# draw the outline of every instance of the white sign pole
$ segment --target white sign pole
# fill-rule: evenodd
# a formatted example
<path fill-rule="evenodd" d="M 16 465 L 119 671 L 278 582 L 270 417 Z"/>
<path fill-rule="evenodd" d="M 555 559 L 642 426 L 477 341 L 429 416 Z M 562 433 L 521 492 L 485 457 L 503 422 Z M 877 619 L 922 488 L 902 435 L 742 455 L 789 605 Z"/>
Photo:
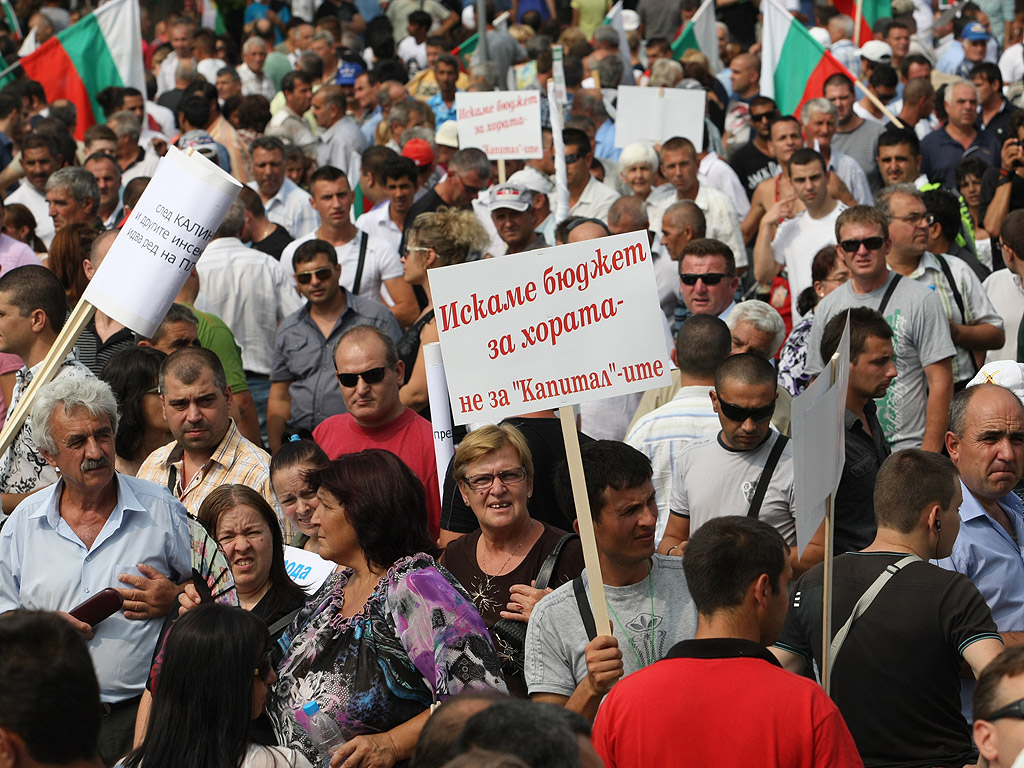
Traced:
<path fill-rule="evenodd" d="M 558 98 L 556 88 L 553 82 L 549 79 L 548 86 L 549 112 L 552 129 L 552 133 L 556 174 L 556 185 L 554 215 L 555 222 L 560 223 L 569 217 L 570 203 L 570 196 L 567 180 L 567 171 L 565 159 L 565 147 L 562 134 L 563 128 L 562 101 Z"/>
<path fill-rule="evenodd" d="M 435 342 L 424 345 L 424 357 L 434 444 L 434 449 L 440 497 L 444 499 L 444 482 L 449 463 L 454 453 L 454 449 L 450 402 L 448 395 L 448 388 L 440 344 Z"/>

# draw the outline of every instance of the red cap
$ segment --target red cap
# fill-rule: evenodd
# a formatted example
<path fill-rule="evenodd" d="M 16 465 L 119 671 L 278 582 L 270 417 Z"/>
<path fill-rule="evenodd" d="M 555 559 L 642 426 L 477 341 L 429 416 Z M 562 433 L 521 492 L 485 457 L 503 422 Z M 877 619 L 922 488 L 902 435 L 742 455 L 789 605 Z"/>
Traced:
<path fill-rule="evenodd" d="M 401 155 L 412 160 L 418 168 L 433 165 L 435 160 L 434 153 L 430 145 L 425 139 L 417 138 L 413 138 L 406 142 L 402 150 Z"/>

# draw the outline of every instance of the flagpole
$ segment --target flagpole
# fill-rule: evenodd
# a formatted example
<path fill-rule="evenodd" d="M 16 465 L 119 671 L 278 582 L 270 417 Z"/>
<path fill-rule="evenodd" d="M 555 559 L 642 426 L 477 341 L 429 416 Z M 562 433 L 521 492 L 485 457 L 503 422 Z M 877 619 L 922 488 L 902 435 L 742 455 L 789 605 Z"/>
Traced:
<path fill-rule="evenodd" d="M 0 80 L 5 76 L 21 66 L 20 60 L 9 66 L 0 72 Z"/>
<path fill-rule="evenodd" d="M 859 48 L 861 45 L 861 26 L 863 6 L 863 0 L 857 0 L 856 4 L 854 24 L 854 45 Z"/>

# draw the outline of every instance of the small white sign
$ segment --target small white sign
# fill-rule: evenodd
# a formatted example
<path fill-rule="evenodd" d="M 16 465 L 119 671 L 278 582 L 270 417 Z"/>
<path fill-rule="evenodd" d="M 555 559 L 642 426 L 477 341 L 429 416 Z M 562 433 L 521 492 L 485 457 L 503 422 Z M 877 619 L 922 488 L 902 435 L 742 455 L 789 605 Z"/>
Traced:
<path fill-rule="evenodd" d="M 331 561 L 325 560 L 315 553 L 287 545 L 284 548 L 285 566 L 288 576 L 309 594 L 315 593 L 332 573 L 337 569 L 337 564 Z"/>
<path fill-rule="evenodd" d="M 152 336 L 241 189 L 239 182 L 199 153 L 188 155 L 171 146 L 158 165 L 156 172 L 84 293 L 84 298 L 106 314 L 147 338 Z"/>
<path fill-rule="evenodd" d="M 647 87 L 619 86 L 616 109 L 620 118 L 616 122 L 615 146 L 621 148 L 635 142 L 661 144 L 671 138 L 678 136 L 689 139 L 700 153 L 703 144 L 706 95 L 703 90 Z"/>
<path fill-rule="evenodd" d="M 542 157 L 540 105 L 540 91 L 506 91 L 502 92 L 457 92 L 456 103 L 459 145 L 463 149 L 472 147 L 481 149 L 490 159 L 530 159 Z"/>
<path fill-rule="evenodd" d="M 430 270 L 429 276 L 455 424 L 489 420 L 635 392 L 670 383 L 671 377 L 653 265 L 646 232 L 632 232 L 583 242 Z"/>

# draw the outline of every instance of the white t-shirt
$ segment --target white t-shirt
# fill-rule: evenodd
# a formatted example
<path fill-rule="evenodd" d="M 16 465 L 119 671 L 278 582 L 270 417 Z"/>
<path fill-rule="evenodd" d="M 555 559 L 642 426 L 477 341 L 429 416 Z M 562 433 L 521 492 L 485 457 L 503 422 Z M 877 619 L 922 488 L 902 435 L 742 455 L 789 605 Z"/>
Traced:
<path fill-rule="evenodd" d="M 1016 360 L 1018 332 L 1024 312 L 1024 290 L 1019 276 L 1005 268 L 992 273 L 984 282 L 983 286 L 996 311 L 1002 318 L 1004 323 L 1005 341 L 1002 347 L 987 352 L 985 360 L 986 363 L 1004 360 Z"/>
<path fill-rule="evenodd" d="M 839 215 L 848 206 L 838 201 L 833 211 L 820 219 L 812 219 L 806 209 L 780 225 L 771 244 L 775 261 L 786 266 L 789 283 L 792 314 L 794 321 L 801 316 L 797 310 L 797 300 L 803 290 L 812 286 L 811 268 L 814 257 L 821 248 L 835 244 L 835 222 Z"/>
<path fill-rule="evenodd" d="M 381 301 L 381 287 L 386 281 L 402 277 L 404 273 L 398 252 L 383 239 L 369 234 L 367 244 L 365 261 L 358 295 L 365 298 Z M 361 236 L 364 232 L 357 230 L 356 236 L 342 247 L 336 249 L 338 261 L 341 268 L 339 283 L 349 291 L 352 291 L 358 266 Z M 289 243 L 282 253 L 281 260 L 282 264 L 291 264 L 296 249 L 303 243 L 317 238 L 317 229 Z"/>
<path fill-rule="evenodd" d="M 683 450 L 676 465 L 670 497 L 671 514 L 690 519 L 690 536 L 694 534 L 699 527 L 713 518 L 731 515 L 746 515 L 772 448 L 779 438 L 779 433 L 772 429 L 769 438 L 757 448 L 747 451 L 740 451 L 726 447 L 720 437 L 708 438 L 690 443 Z M 796 545 L 794 476 L 792 446 L 790 441 L 784 448 L 765 494 L 759 514 L 760 519 L 776 528 L 790 546 Z"/>

